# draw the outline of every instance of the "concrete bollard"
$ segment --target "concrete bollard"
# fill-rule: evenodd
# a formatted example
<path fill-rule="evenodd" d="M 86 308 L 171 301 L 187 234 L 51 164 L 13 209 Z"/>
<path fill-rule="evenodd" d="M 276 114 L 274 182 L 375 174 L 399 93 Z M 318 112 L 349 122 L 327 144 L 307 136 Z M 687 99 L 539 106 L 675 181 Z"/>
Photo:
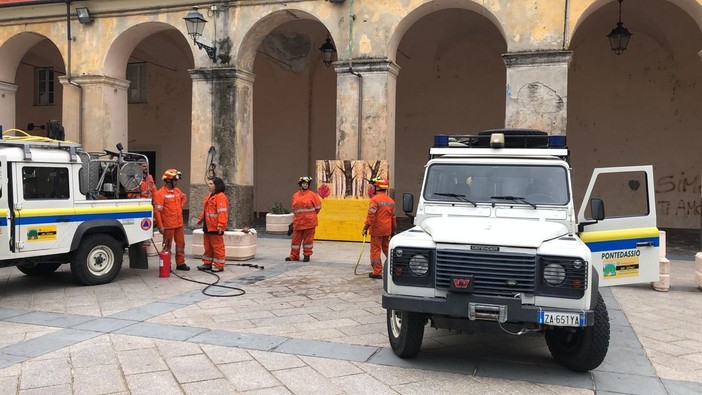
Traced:
<path fill-rule="evenodd" d="M 669 291 L 670 285 L 670 261 L 665 257 L 666 253 L 666 231 L 659 231 L 659 238 L 660 241 L 659 246 L 659 280 L 650 283 L 654 290 L 661 292 L 665 292 Z"/>
<path fill-rule="evenodd" d="M 701 291 L 702 289 L 702 252 L 698 252 L 695 256 L 695 280 L 696 284 Z"/>
<path fill-rule="evenodd" d="M 667 258 L 661 257 L 659 260 L 660 273 L 659 276 L 659 281 L 653 282 L 651 284 L 654 290 L 661 292 L 665 292 L 669 291 L 670 285 L 670 262 Z"/>
<path fill-rule="evenodd" d="M 241 261 L 251 259 L 255 256 L 256 252 L 257 233 L 255 229 L 250 229 L 249 233 L 245 233 L 240 230 L 229 231 L 225 231 L 224 237 L 225 249 L 225 260 Z M 204 234 L 201 228 L 193 231 L 192 238 L 192 253 L 194 257 L 201 258 L 204 252 Z"/>

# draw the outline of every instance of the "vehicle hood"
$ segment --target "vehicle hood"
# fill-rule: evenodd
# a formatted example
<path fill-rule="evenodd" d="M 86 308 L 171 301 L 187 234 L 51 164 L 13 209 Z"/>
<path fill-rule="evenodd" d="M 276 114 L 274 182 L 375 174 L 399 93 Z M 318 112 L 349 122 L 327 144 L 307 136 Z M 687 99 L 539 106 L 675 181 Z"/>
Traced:
<path fill-rule="evenodd" d="M 560 237 L 569 233 L 567 227 L 559 223 L 534 220 L 492 218 L 460 217 L 435 217 L 425 219 L 419 226 L 429 234 L 435 243 L 451 243 L 477 245 L 495 245 L 532 248 L 537 248 L 545 241 Z"/>

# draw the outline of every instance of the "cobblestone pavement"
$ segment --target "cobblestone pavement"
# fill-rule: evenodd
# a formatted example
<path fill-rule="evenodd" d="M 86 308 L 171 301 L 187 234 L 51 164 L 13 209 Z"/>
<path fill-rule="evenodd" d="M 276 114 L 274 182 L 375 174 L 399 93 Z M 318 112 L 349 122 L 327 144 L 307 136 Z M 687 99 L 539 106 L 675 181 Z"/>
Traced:
<path fill-rule="evenodd" d="M 385 312 L 381 306 L 382 282 L 366 278 L 368 249 L 357 243 L 318 241 L 310 264 L 282 262 L 289 249 L 289 238 L 259 234 L 255 259 L 230 264 L 220 276 L 220 284 L 245 290 L 244 295 L 228 297 L 241 291 L 207 286 L 216 276 L 195 270 L 177 275 L 202 283 L 188 282 L 178 277 L 158 278 L 157 257 L 151 257 L 149 270 L 124 269 L 113 283 L 94 287 L 75 286 L 67 266 L 47 278 L 29 278 L 14 268 L 0 268 L 0 394 L 325 394 L 395 393 L 558 394 L 700 394 L 702 389 L 702 294 L 694 283 L 694 251 L 681 246 L 671 265 L 671 291 L 658 293 L 645 284 L 602 290 L 610 313 L 613 334 L 607 359 L 598 369 L 584 375 L 561 368 L 552 359 L 539 333 L 516 337 L 498 333 L 459 334 L 427 328 L 421 354 L 413 360 L 397 359 L 388 346 Z M 189 256 L 188 263 L 193 269 L 199 262 Z M 361 261 L 355 276 L 353 272 L 360 255 Z M 669 233 L 668 245 L 676 245 Z"/>

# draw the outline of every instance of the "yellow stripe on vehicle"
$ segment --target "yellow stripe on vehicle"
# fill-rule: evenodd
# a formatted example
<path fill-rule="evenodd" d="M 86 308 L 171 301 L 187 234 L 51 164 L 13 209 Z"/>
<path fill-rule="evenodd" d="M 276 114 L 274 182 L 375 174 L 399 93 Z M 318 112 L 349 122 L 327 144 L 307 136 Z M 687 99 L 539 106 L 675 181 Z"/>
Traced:
<path fill-rule="evenodd" d="M 23 209 L 18 211 L 19 214 L 24 217 L 34 217 L 62 215 L 100 214 L 117 213 L 124 213 L 152 211 L 152 205 L 129 205 L 131 206 L 111 207 L 98 207 L 64 208 L 29 209 Z"/>
<path fill-rule="evenodd" d="M 654 237 L 658 237 L 660 233 L 658 228 L 654 227 L 649 227 L 645 228 L 638 228 L 618 230 L 600 231 L 585 232 L 580 234 L 581 240 L 586 243 L 615 240 L 620 240 L 644 238 Z"/>

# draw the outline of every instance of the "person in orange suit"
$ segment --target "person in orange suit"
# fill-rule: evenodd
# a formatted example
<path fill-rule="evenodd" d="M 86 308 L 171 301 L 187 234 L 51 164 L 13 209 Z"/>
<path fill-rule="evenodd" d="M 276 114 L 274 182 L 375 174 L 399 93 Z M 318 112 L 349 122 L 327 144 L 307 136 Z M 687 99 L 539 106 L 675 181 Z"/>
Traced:
<path fill-rule="evenodd" d="M 312 178 L 307 176 L 298 178 L 299 190 L 292 195 L 292 207 L 294 215 L 291 248 L 290 254 L 284 261 L 300 261 L 300 251 L 301 245 L 303 252 L 303 262 L 309 262 L 311 256 L 313 252 L 314 235 L 318 222 L 317 214 L 320 212 L 322 206 L 321 200 L 317 194 L 309 189 Z"/>
<path fill-rule="evenodd" d="M 229 203 L 228 199 L 224 193 L 225 189 L 225 185 L 222 179 L 217 177 L 213 177 L 206 182 L 211 194 L 204 197 L 203 204 L 203 210 L 199 216 L 197 224 L 203 223 L 203 229 L 204 253 L 202 257 L 203 264 L 198 266 L 198 270 L 209 270 L 213 272 L 221 272 L 224 270 L 226 254 L 224 239 L 224 232 L 227 226 L 228 220 Z"/>
<path fill-rule="evenodd" d="M 375 193 L 371 199 L 369 204 L 369 208 L 362 233 L 364 238 L 369 232 L 371 236 L 370 249 L 370 258 L 372 270 L 368 277 L 375 279 L 382 279 L 383 267 L 381 256 L 381 252 L 388 258 L 389 242 L 390 238 L 395 232 L 397 225 L 395 211 L 395 201 L 386 193 L 389 188 L 389 183 L 387 179 L 377 177 L 371 180 L 371 182 L 375 189 Z"/>
<path fill-rule="evenodd" d="M 177 186 L 178 182 L 182 176 L 182 172 L 172 168 L 165 171 L 162 177 L 165 185 L 154 193 L 153 197 L 154 215 L 155 224 L 158 229 L 163 235 L 163 249 L 170 252 L 174 239 L 176 246 L 176 252 L 175 256 L 176 264 L 176 270 L 189 271 L 190 267 L 185 262 L 185 245 L 184 232 L 183 209 L 187 200 L 186 196 Z"/>
<path fill-rule="evenodd" d="M 133 190 L 131 190 L 127 193 L 128 198 L 147 198 L 151 199 L 153 195 L 157 190 L 153 177 L 149 174 L 148 169 L 148 164 L 144 158 L 138 160 L 138 163 L 140 163 L 143 174 L 143 178 L 139 186 Z"/>

